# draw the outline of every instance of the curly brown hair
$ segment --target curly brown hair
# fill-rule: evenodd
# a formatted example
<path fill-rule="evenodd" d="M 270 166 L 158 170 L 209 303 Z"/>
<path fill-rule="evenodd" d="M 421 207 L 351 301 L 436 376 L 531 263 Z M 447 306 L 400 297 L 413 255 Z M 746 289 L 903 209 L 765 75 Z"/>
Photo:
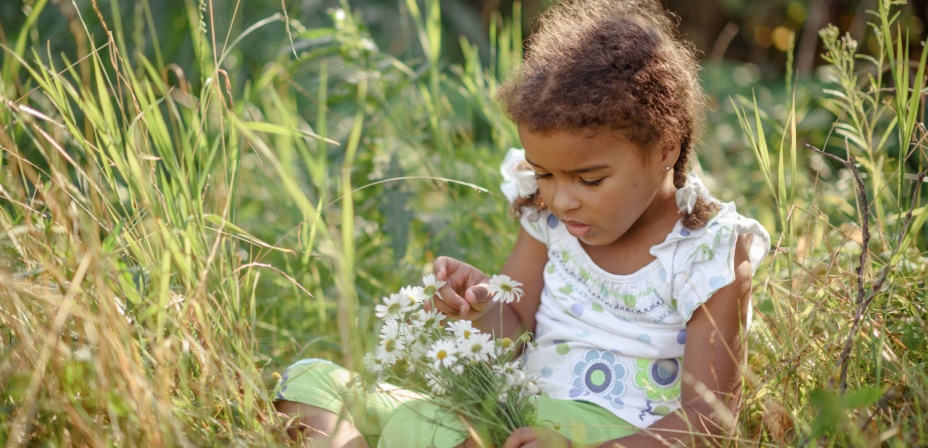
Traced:
<path fill-rule="evenodd" d="M 530 39 L 524 62 L 499 90 L 497 97 L 512 120 L 532 133 L 560 130 L 601 128 L 616 131 L 634 143 L 649 158 L 654 151 L 679 143 L 680 155 L 674 166 L 674 185 L 681 189 L 686 181 L 690 160 L 701 123 L 705 95 L 698 81 L 699 68 L 694 46 L 678 38 L 670 18 L 654 0 L 563 0 L 552 5 L 539 19 L 540 28 Z M 718 204 L 700 197 L 692 213 L 683 213 L 683 224 L 690 229 L 700 228 L 720 208 Z M 535 197 L 519 205 L 542 205 Z"/>

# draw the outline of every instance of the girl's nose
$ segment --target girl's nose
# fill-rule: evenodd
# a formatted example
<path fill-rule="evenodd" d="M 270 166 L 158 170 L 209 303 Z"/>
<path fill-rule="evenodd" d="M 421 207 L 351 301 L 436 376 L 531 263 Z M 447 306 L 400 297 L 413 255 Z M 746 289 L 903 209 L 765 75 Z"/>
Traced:
<path fill-rule="evenodd" d="M 562 212 L 573 210 L 580 207 L 580 202 L 577 198 L 576 195 L 571 192 L 569 187 L 562 186 L 555 189 L 552 205 L 555 210 Z"/>

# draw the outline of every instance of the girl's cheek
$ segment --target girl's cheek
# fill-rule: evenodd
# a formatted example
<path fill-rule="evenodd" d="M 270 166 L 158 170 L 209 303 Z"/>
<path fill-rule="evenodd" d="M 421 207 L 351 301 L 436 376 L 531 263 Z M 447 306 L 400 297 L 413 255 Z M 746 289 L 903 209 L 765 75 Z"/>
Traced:
<path fill-rule="evenodd" d="M 551 190 L 550 186 L 542 186 L 540 183 L 538 188 L 540 196 L 543 202 L 548 203 L 549 203 L 550 196 Z"/>

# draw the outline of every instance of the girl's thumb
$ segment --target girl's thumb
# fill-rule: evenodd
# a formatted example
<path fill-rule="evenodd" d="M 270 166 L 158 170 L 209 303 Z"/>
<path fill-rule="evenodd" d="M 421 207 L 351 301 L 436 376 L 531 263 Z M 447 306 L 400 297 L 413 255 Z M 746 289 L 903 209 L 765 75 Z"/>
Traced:
<path fill-rule="evenodd" d="M 470 287 L 466 292 L 465 297 L 469 303 L 474 304 L 481 304 L 489 301 L 490 295 L 489 291 L 486 285 L 481 284 Z"/>

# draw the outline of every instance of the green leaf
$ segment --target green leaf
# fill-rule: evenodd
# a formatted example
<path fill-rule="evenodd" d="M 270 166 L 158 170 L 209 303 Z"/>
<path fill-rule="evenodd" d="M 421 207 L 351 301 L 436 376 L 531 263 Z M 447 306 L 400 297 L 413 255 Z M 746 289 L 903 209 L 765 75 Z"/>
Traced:
<path fill-rule="evenodd" d="M 866 387 L 864 388 L 847 392 L 843 398 L 843 403 L 846 408 L 857 408 L 866 407 L 876 403 L 883 394 L 882 388 L 878 387 Z"/>
<path fill-rule="evenodd" d="M 760 312 L 764 314 L 772 314 L 775 309 L 773 303 L 770 299 L 761 301 L 756 305 L 756 309 Z"/>
<path fill-rule="evenodd" d="M 379 205 L 379 209 L 384 216 L 384 231 L 389 237 L 391 246 L 395 259 L 399 260 L 405 256 L 409 241 L 409 228 L 413 219 L 413 215 L 408 206 L 408 202 L 412 194 L 407 191 L 404 183 L 391 183 L 385 185 L 383 200 Z M 388 177 L 403 177 L 403 171 L 399 163 L 399 156 L 394 153 L 387 171 Z"/>
<path fill-rule="evenodd" d="M 122 235 L 122 230 L 127 220 L 123 219 L 117 222 L 113 229 L 106 237 L 103 242 L 101 246 L 101 252 L 104 254 L 112 254 L 116 249 L 118 245 L 118 240 Z"/>
<path fill-rule="evenodd" d="M 811 404 L 819 410 L 812 423 L 810 438 L 816 438 L 836 429 L 837 425 L 842 419 L 844 410 L 841 401 L 835 391 L 815 390 L 810 393 L 809 399 Z"/>
<path fill-rule="evenodd" d="M 318 135 L 314 133 L 298 129 L 290 129 L 283 126 L 265 122 L 244 121 L 240 123 L 244 128 L 271 134 L 287 136 L 302 136 L 317 139 L 338 146 L 338 142 Z"/>

